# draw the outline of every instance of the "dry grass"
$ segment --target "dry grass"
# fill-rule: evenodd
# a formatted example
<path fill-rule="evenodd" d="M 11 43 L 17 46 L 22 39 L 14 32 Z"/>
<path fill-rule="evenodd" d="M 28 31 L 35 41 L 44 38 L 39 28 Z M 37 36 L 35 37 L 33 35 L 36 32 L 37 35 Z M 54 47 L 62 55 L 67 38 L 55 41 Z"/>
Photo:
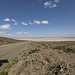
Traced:
<path fill-rule="evenodd" d="M 0 38 L 0 45 L 3 45 L 16 43 L 21 42 L 25 42 L 25 40 L 18 40 L 9 38 L 1 37 Z"/>
<path fill-rule="evenodd" d="M 57 50 L 61 50 L 68 53 L 75 53 L 75 41 L 67 41 L 63 42 L 32 42 L 30 45 L 33 47 L 46 49 L 50 49 L 50 48 L 54 50 L 57 49 Z"/>

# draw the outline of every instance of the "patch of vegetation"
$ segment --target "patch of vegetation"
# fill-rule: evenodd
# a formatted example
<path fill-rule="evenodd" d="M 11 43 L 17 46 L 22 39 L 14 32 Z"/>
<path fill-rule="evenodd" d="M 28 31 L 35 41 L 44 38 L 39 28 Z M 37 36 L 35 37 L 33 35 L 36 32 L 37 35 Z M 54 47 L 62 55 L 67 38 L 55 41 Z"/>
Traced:
<path fill-rule="evenodd" d="M 75 53 L 75 41 L 61 41 L 63 42 L 59 41 L 61 42 L 32 42 L 31 44 L 31 48 L 35 47 L 36 48 L 40 49 L 40 48 L 44 49 L 48 49 L 52 48 L 53 50 L 57 50 L 55 49 L 59 50 L 60 54 L 61 52 L 60 50 L 64 51 L 62 52 L 70 53 Z"/>
<path fill-rule="evenodd" d="M 39 53 L 40 50 L 35 48 L 35 49 L 28 50 L 23 53 L 22 54 L 22 58 L 23 56 L 26 57 L 34 53 Z"/>
<path fill-rule="evenodd" d="M 5 67 L 5 69 L 10 69 L 12 67 L 10 63 L 8 63 Z"/>
<path fill-rule="evenodd" d="M 16 58 L 12 60 L 12 65 L 16 64 L 17 62 L 18 64 L 18 59 Z"/>
<path fill-rule="evenodd" d="M 71 48 L 70 49 L 69 47 L 65 49 L 64 52 L 69 53 L 75 53 L 75 49 Z"/>
<path fill-rule="evenodd" d="M 3 72 L 5 71 L 1 72 L 0 71 L 0 75 L 8 75 L 8 72 Z"/>
<path fill-rule="evenodd" d="M 32 74 L 34 73 L 38 75 L 61 75 L 65 74 L 66 75 L 72 75 L 68 73 L 70 72 L 70 69 L 75 75 L 74 71 L 74 68 L 67 63 L 69 60 L 69 56 L 72 57 L 73 57 L 73 54 L 70 54 L 75 52 L 75 42 L 31 42 L 27 50 L 24 51 L 19 54 L 23 57 L 23 61 L 25 62 L 22 63 L 23 69 L 20 70 L 17 75 L 18 75 L 22 74 L 22 71 L 25 75 L 30 74 L 34 75 Z M 68 58 L 68 60 L 64 60 L 67 58 Z M 61 58 L 66 58 L 64 59 L 63 59 Z M 73 70 L 73 71 L 71 70 L 72 68 Z M 57 53 L 62 53 L 60 54 Z M 67 53 L 64 53 L 65 52 Z"/>
<path fill-rule="evenodd" d="M 41 50 L 37 49 L 31 49 L 33 50 L 29 50 L 28 53 L 29 54 L 37 53 Z"/>

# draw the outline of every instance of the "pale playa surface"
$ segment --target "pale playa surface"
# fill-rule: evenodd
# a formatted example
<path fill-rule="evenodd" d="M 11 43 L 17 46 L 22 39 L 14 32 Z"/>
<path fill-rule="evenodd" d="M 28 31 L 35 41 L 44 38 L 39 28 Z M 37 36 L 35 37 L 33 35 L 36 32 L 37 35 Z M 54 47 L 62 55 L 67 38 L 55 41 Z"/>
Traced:
<path fill-rule="evenodd" d="M 36 41 L 75 41 L 75 38 L 29 38 L 27 39 L 21 39 L 19 40 L 23 40 Z"/>

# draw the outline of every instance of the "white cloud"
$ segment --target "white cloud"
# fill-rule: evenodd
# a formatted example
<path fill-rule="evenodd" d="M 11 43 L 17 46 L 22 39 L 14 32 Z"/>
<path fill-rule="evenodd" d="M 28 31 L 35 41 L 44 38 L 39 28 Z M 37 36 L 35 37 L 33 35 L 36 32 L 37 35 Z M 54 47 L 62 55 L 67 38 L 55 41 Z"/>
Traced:
<path fill-rule="evenodd" d="M 13 34 L 5 34 L 5 36 L 15 37 L 14 36 Z"/>
<path fill-rule="evenodd" d="M 49 1 L 48 3 L 47 0 L 44 4 L 45 7 L 53 8 L 58 6 L 54 3 L 56 3 L 57 3 L 61 0 L 55 0 L 53 4 L 52 2 Z"/>
<path fill-rule="evenodd" d="M 53 4 L 53 7 L 57 7 L 57 5 L 55 4 Z"/>
<path fill-rule="evenodd" d="M 24 25 L 28 25 L 29 23 L 29 25 L 38 24 L 48 24 L 48 21 L 44 21 L 34 20 L 33 22 L 29 22 L 28 24 L 24 22 L 20 22 Z"/>
<path fill-rule="evenodd" d="M 41 22 L 37 20 L 34 20 L 34 24 L 41 24 Z"/>
<path fill-rule="evenodd" d="M 56 0 L 53 2 L 58 3 L 60 2 L 60 0 Z"/>
<path fill-rule="evenodd" d="M 44 4 L 45 7 L 52 5 L 53 4 L 49 1 L 48 3 L 47 0 Z"/>
<path fill-rule="evenodd" d="M 53 8 L 58 6 L 55 4 L 51 5 L 50 8 Z"/>
<path fill-rule="evenodd" d="M 11 19 L 7 18 L 2 21 L 11 21 L 9 20 Z"/>
<path fill-rule="evenodd" d="M 16 23 L 13 24 L 16 25 L 19 23 L 15 20 L 13 19 L 10 20 Z"/>
<path fill-rule="evenodd" d="M 27 32 L 16 32 L 17 36 L 24 36 L 25 34 L 28 35 L 32 35 Z"/>
<path fill-rule="evenodd" d="M 6 24 L 4 25 L 0 25 L 0 29 L 11 29 L 10 26 L 10 24 Z"/>
<path fill-rule="evenodd" d="M 0 34 L 3 34 L 7 32 L 1 31 L 0 30 Z"/>
<path fill-rule="evenodd" d="M 28 25 L 28 24 L 24 22 L 20 22 L 24 25 Z"/>
<path fill-rule="evenodd" d="M 16 32 L 16 34 L 22 34 L 22 32 Z"/>
<path fill-rule="evenodd" d="M 48 21 L 41 21 L 42 24 L 48 24 Z"/>
<path fill-rule="evenodd" d="M 14 22 L 16 22 L 16 20 L 12 19 L 10 19 Z"/>
<path fill-rule="evenodd" d="M 25 33 L 23 34 L 32 35 L 27 32 L 24 32 Z"/>

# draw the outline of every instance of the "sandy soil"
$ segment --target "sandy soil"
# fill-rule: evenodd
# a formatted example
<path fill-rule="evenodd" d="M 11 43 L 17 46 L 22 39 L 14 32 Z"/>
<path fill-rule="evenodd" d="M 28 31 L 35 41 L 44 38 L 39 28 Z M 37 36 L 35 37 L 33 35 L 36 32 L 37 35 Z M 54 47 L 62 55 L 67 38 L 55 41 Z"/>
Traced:
<path fill-rule="evenodd" d="M 19 40 L 23 40 L 36 41 L 75 41 L 75 38 L 27 38 L 25 39 L 21 39 Z"/>

